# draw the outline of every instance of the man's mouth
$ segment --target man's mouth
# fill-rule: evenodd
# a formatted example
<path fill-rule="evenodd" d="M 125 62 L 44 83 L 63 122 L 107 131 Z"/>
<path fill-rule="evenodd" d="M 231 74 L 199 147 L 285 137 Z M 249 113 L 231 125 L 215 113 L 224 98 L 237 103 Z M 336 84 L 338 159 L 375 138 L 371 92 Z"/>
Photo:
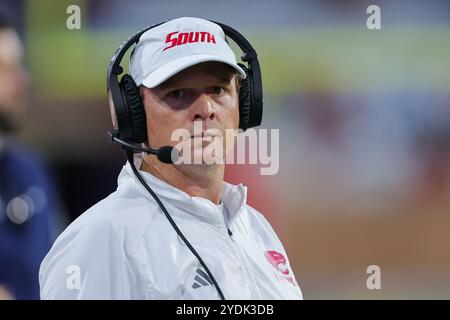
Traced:
<path fill-rule="evenodd" d="M 213 137 L 217 136 L 215 134 L 202 132 L 201 134 L 192 135 L 191 138 L 202 138 L 209 137 Z"/>

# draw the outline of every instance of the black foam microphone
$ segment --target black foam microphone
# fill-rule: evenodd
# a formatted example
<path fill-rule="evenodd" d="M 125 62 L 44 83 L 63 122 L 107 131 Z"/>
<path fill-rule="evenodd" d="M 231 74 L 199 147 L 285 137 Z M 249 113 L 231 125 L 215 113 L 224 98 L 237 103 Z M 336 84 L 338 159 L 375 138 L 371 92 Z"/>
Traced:
<path fill-rule="evenodd" d="M 177 149 L 171 146 L 163 146 L 157 149 L 140 147 L 122 140 L 117 137 L 117 132 L 114 130 L 106 130 L 110 136 L 112 142 L 121 144 L 123 147 L 143 152 L 150 154 L 156 155 L 159 160 L 164 163 L 168 164 L 172 164 L 177 161 L 179 157 L 179 153 Z"/>

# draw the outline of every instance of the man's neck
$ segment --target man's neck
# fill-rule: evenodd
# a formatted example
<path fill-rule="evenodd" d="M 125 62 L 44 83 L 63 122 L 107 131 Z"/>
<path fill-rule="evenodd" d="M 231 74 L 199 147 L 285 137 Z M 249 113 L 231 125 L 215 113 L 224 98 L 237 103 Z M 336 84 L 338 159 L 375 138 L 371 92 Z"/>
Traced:
<path fill-rule="evenodd" d="M 206 165 L 189 166 L 185 165 L 170 165 L 164 164 L 152 156 L 145 156 L 140 169 L 150 173 L 161 180 L 187 193 L 192 197 L 202 197 L 207 199 L 216 204 L 220 203 L 221 196 L 223 185 L 224 169 L 224 165 L 217 164 L 208 166 Z"/>

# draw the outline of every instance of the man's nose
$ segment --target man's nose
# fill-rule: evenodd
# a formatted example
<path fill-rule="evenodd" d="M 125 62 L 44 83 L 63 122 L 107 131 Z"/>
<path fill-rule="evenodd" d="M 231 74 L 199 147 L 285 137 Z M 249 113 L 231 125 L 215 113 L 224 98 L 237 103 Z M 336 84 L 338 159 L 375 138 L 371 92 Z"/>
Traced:
<path fill-rule="evenodd" d="M 198 96 L 198 97 L 194 103 L 194 105 L 192 109 L 192 121 L 201 120 L 203 121 L 207 119 L 213 120 L 215 118 L 216 112 L 213 106 L 213 103 L 207 93 L 203 93 Z"/>

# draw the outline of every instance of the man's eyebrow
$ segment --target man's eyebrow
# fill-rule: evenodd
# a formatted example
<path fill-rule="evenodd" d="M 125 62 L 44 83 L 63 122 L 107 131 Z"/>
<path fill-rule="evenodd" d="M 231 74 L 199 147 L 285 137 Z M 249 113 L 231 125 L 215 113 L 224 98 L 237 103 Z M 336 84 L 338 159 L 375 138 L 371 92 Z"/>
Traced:
<path fill-rule="evenodd" d="M 173 84 L 173 81 L 168 80 L 164 82 L 157 86 L 158 89 L 162 90 L 166 90 L 175 86 L 175 84 Z"/>
<path fill-rule="evenodd" d="M 233 78 L 233 75 L 229 76 L 224 76 L 218 79 L 219 80 L 218 83 L 221 84 L 230 84 Z"/>
<path fill-rule="evenodd" d="M 181 87 L 184 85 L 173 79 L 168 79 L 168 80 L 159 85 L 158 88 L 161 90 L 167 90 L 172 88 Z M 216 74 L 214 83 L 220 85 L 227 85 L 231 83 L 234 74 L 230 74 L 232 75 L 217 75 Z"/>
<path fill-rule="evenodd" d="M 229 84 L 233 80 L 234 76 L 237 76 L 235 72 L 228 74 L 222 74 L 219 76 L 217 76 L 219 84 Z"/>

